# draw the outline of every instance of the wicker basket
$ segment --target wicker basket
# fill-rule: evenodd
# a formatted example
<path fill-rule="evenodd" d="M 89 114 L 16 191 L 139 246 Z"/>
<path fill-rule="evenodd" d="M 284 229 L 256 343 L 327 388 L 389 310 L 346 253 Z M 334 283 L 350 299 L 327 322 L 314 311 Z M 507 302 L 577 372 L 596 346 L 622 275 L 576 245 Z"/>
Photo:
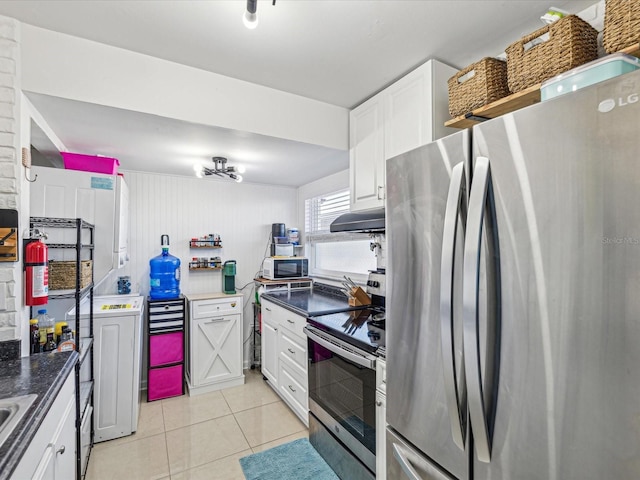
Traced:
<path fill-rule="evenodd" d="M 49 289 L 52 290 L 76 289 L 76 261 L 60 261 L 50 260 L 48 264 L 49 280 Z M 84 288 L 91 283 L 92 271 L 92 260 L 83 260 L 81 263 L 81 273 L 80 277 L 81 283 L 81 288 Z"/>
<path fill-rule="evenodd" d="M 603 44 L 604 48 L 607 53 L 614 53 L 632 45 L 640 43 L 640 2 L 636 0 L 606 0 L 605 7 L 605 15 L 603 35 Z"/>
<path fill-rule="evenodd" d="M 510 45 L 506 50 L 507 56 L 507 67 L 508 85 L 511 92 L 516 93 L 597 58 L 597 30 L 583 20 L 574 15 L 569 15 L 526 36 Z M 531 46 L 537 39 L 548 33 L 548 39 L 543 38 L 541 43 Z"/>
<path fill-rule="evenodd" d="M 449 113 L 453 117 L 459 116 L 506 96 L 510 93 L 507 84 L 507 66 L 505 61 L 487 57 L 471 65 L 460 71 L 448 80 Z"/>

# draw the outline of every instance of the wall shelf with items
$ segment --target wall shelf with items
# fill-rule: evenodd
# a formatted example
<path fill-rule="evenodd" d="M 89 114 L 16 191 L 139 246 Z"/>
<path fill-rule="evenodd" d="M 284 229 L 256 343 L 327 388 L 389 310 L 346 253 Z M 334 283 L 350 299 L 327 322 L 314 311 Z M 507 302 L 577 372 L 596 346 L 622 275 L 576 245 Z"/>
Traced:
<path fill-rule="evenodd" d="M 460 116 L 447 121 L 444 125 L 448 127 L 464 129 L 472 127 L 477 124 L 515 111 L 525 107 L 541 102 L 541 84 L 538 84 L 521 91 L 498 100 Z M 640 43 L 621 50 L 620 52 L 640 58 Z"/>
<path fill-rule="evenodd" d="M 210 258 L 202 257 L 193 257 L 191 261 L 189 262 L 188 267 L 190 271 L 217 271 L 222 270 L 222 261 L 220 257 L 214 257 Z"/>
<path fill-rule="evenodd" d="M 190 239 L 189 244 L 189 248 L 193 248 L 195 249 L 199 248 L 216 249 L 222 249 L 222 243 L 221 238 L 219 234 L 210 234 L 199 238 L 194 237 Z"/>

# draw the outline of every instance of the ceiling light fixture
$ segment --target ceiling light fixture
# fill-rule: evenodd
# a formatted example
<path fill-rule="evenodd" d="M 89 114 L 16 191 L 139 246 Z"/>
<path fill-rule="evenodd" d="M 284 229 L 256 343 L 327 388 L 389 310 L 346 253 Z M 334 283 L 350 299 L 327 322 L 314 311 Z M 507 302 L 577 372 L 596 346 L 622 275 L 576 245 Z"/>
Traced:
<path fill-rule="evenodd" d="M 249 29 L 255 29 L 258 24 L 258 20 L 256 12 L 257 8 L 257 0 L 247 0 L 247 8 L 243 16 L 243 22 L 245 26 Z"/>
<path fill-rule="evenodd" d="M 223 157 L 212 157 L 212 161 L 214 162 L 214 168 L 208 168 L 200 164 L 194 165 L 194 169 L 198 178 L 202 178 L 205 176 L 216 175 L 222 177 L 226 176 L 238 182 L 242 182 L 243 178 L 238 172 L 242 169 L 243 172 L 245 170 L 241 167 L 227 166 L 227 158 Z"/>

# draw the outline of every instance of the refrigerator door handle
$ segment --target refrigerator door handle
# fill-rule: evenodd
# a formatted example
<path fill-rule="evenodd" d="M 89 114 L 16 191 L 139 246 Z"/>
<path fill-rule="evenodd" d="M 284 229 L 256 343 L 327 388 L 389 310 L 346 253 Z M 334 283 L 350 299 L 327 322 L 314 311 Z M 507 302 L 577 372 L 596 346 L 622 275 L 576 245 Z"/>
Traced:
<path fill-rule="evenodd" d="M 492 180 L 489 159 L 484 157 L 477 157 L 475 163 L 473 181 L 469 199 L 469 207 L 463 258 L 463 339 L 469 413 L 476 453 L 478 460 L 487 463 L 491 461 L 491 441 L 495 416 L 499 365 L 500 324 L 499 275 L 497 236 L 495 229 L 495 208 L 493 204 Z M 487 292 L 492 289 L 496 292 L 495 299 L 487 293 L 487 348 L 484 383 L 481 361 L 479 316 L 480 270 L 483 223 L 485 227 L 487 242 L 486 266 Z"/>
<path fill-rule="evenodd" d="M 422 459 L 419 461 L 418 468 L 427 476 L 425 477 L 421 476 L 416 470 L 412 464 L 409 454 L 403 446 L 394 442 L 393 444 L 393 453 L 404 474 L 411 480 L 451 480 L 453 478 L 443 473 Z"/>
<path fill-rule="evenodd" d="M 401 447 L 397 443 L 393 443 L 393 453 L 400 466 L 407 477 L 411 480 L 421 480 L 417 473 L 411 464 L 409 460 L 406 455 L 405 456 L 401 450 Z"/>
<path fill-rule="evenodd" d="M 440 306 L 441 340 L 445 392 L 453 439 L 455 443 L 461 450 L 465 450 L 466 418 L 466 408 L 461 409 L 461 405 L 466 406 L 466 394 L 464 370 L 456 371 L 455 360 L 453 297 L 456 237 L 460 233 L 464 236 L 464 225 L 466 221 L 465 181 L 464 164 L 459 162 L 452 170 L 450 183 L 445 211 L 442 246 L 440 292 Z M 462 217 L 463 232 L 458 232 L 459 217 Z M 460 390 L 457 385 L 463 385 Z"/>

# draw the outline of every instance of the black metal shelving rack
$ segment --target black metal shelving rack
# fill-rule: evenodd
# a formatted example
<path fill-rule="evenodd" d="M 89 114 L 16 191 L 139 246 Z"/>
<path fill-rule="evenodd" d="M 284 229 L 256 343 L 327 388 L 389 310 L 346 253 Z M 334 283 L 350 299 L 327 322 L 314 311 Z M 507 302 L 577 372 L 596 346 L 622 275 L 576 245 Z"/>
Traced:
<path fill-rule="evenodd" d="M 93 420 L 93 411 L 88 419 L 91 424 L 90 436 L 86 461 L 82 465 L 82 440 L 81 433 L 82 419 L 89 406 L 93 405 L 94 378 L 93 367 L 93 296 L 94 284 L 93 280 L 94 226 L 80 218 L 71 219 L 67 218 L 31 217 L 30 222 L 30 229 L 38 228 L 71 229 L 76 229 L 76 243 L 46 243 L 49 249 L 74 249 L 76 253 L 75 288 L 69 291 L 63 290 L 58 293 L 49 293 L 49 300 L 64 299 L 75 299 L 76 349 L 79 354 L 79 359 L 75 367 L 76 415 L 76 479 L 81 480 L 86 472 L 94 437 Z M 87 295 L 89 299 L 88 336 L 81 337 L 82 317 L 80 313 L 80 303 Z M 82 287 L 81 280 L 81 260 L 91 260 L 91 280 L 88 285 Z M 81 380 L 81 369 L 86 359 L 90 357 L 89 372 L 89 380 Z M 83 244 L 83 232 L 88 232 L 89 241 Z M 83 252 L 87 252 L 87 258 L 83 258 Z"/>

